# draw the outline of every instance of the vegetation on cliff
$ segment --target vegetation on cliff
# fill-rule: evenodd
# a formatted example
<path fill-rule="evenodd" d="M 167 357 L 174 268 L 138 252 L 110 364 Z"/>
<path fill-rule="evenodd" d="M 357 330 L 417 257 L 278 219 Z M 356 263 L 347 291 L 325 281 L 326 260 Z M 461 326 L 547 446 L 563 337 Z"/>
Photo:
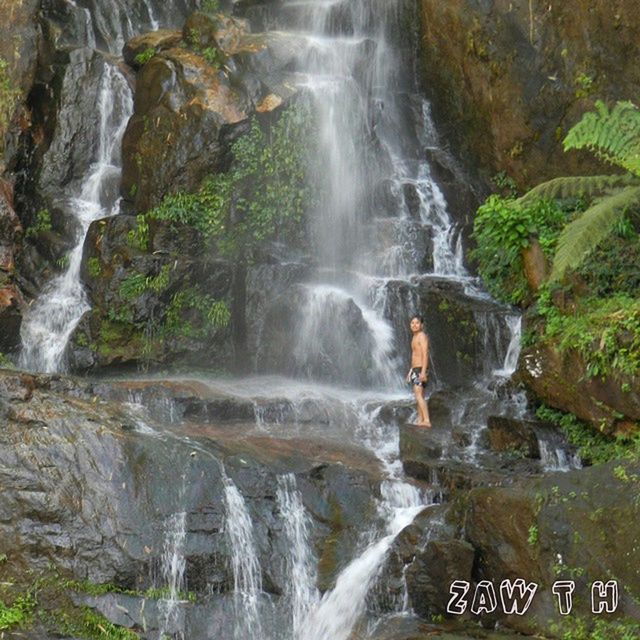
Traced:
<path fill-rule="evenodd" d="M 525 351 L 534 352 L 542 346 L 579 365 L 585 385 L 591 384 L 593 407 L 607 407 L 607 425 L 618 423 L 621 427 L 605 427 L 601 413 L 582 410 L 581 419 L 609 432 L 629 432 L 637 429 L 637 382 L 640 377 L 640 300 L 638 296 L 640 247 L 640 110 L 629 102 L 618 103 L 611 111 L 598 100 L 595 111 L 587 113 L 569 132 L 564 141 L 565 150 L 585 148 L 627 172 L 622 174 L 557 178 L 541 184 L 520 197 L 491 195 L 478 210 L 474 232 L 478 245 L 474 255 L 487 286 L 496 298 L 526 308 L 527 330 L 522 338 Z M 538 396 L 559 409 L 580 414 L 573 400 L 563 403 L 561 390 L 545 395 L 545 384 L 536 383 L 547 374 L 542 362 L 542 372 L 529 377 Z"/>

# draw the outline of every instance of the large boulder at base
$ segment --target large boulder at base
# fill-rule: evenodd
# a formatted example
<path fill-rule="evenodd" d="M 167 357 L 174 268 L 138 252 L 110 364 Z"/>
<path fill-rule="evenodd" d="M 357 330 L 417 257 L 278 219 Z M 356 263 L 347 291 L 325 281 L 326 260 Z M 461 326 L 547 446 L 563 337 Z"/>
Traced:
<path fill-rule="evenodd" d="M 627 100 L 637 95 L 640 82 L 640 71 L 633 55 L 640 37 L 640 25 L 635 18 L 637 6 L 635 0 L 622 0 L 614 4 L 603 0 L 586 3 L 540 3 L 463 0 L 421 0 L 423 71 L 439 132 L 452 146 L 470 169 L 478 170 L 486 179 L 504 169 L 523 186 L 559 175 L 590 173 L 599 166 L 588 154 L 564 154 L 559 142 L 597 97 Z"/>
<path fill-rule="evenodd" d="M 472 490 L 459 507 L 464 503 L 465 539 L 476 549 L 475 580 L 489 580 L 497 587 L 503 579 L 522 579 L 540 585 L 526 616 L 488 616 L 489 620 L 502 617 L 502 624 L 521 632 L 548 631 L 551 623 L 560 621 L 556 597 L 550 589 L 556 580 L 574 580 L 575 586 L 573 615 L 591 618 L 590 588 L 594 581 L 617 580 L 619 589 L 618 615 L 640 620 L 640 608 L 637 603 L 640 592 L 640 534 L 636 525 L 640 510 L 637 495 L 640 484 L 640 465 L 617 462 L 527 481 L 517 486 L 506 488 L 480 488 Z"/>
<path fill-rule="evenodd" d="M 562 352 L 551 344 L 540 344 L 522 351 L 519 362 L 519 376 L 541 401 L 553 407 L 573 414 L 606 434 L 624 434 L 637 429 L 637 422 L 640 418 L 640 380 L 635 379 L 610 376 L 605 378 L 588 376 L 586 364 L 580 354 L 573 350 Z"/>

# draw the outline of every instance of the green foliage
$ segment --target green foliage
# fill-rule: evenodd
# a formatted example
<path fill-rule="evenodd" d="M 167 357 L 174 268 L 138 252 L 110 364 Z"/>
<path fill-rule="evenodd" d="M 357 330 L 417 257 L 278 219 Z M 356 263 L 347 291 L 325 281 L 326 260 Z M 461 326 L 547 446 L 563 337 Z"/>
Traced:
<path fill-rule="evenodd" d="M 0 368 L 12 369 L 16 367 L 15 366 L 11 359 L 7 356 L 4 353 L 0 352 Z"/>
<path fill-rule="evenodd" d="M 52 227 L 51 215 L 48 209 L 42 209 L 37 212 L 35 221 L 32 225 L 28 227 L 25 233 L 25 238 L 30 238 L 38 236 L 41 233 L 51 231 Z"/>
<path fill-rule="evenodd" d="M 556 425 L 565 433 L 570 443 L 577 447 L 578 453 L 584 464 L 598 464 L 622 458 L 636 459 L 640 458 L 640 434 L 629 437 L 619 437 L 607 436 L 594 430 L 591 426 L 581 421 L 573 414 L 559 411 L 543 405 L 535 412 L 538 418 Z"/>
<path fill-rule="evenodd" d="M 201 8 L 203 12 L 210 13 L 215 13 L 219 11 L 219 0 L 203 0 Z"/>
<path fill-rule="evenodd" d="M 511 197 L 516 197 L 518 192 L 517 184 L 515 182 L 505 171 L 501 171 L 492 177 L 491 181 L 497 189 Z"/>
<path fill-rule="evenodd" d="M 56 611 L 49 614 L 49 623 L 54 627 L 58 633 L 70 636 L 82 638 L 86 640 L 139 640 L 140 636 L 136 633 L 128 629 L 114 625 L 105 618 L 87 607 L 71 612 Z"/>
<path fill-rule="evenodd" d="M 583 72 L 577 75 L 575 79 L 575 83 L 577 88 L 575 94 L 577 98 L 585 97 L 589 95 L 593 92 L 594 86 L 594 79 L 592 76 L 588 75 Z"/>
<path fill-rule="evenodd" d="M 228 325 L 230 318 L 230 312 L 225 302 L 215 300 L 211 296 L 201 293 L 197 287 L 182 290 L 174 295 L 167 310 L 163 331 L 170 335 L 179 335 L 192 338 L 206 338 L 212 330 Z M 185 317 L 185 312 L 196 311 L 197 327 Z"/>
<path fill-rule="evenodd" d="M 310 112 L 305 108 L 298 106 L 285 111 L 272 127 L 264 130 L 255 118 L 248 133 L 238 139 L 232 147 L 233 160 L 230 170 L 207 178 L 196 194 L 177 193 L 166 197 L 160 205 L 146 214 L 148 218 L 192 226 L 200 232 L 205 240 L 214 241 L 222 252 L 228 255 L 247 255 L 268 239 L 295 238 L 301 234 L 300 223 L 306 207 L 312 199 L 312 193 L 306 182 L 308 140 L 311 133 Z"/>
<path fill-rule="evenodd" d="M 640 635 L 640 624 L 631 620 L 611 620 L 603 618 L 578 618 L 571 616 L 562 617 L 560 622 L 551 624 L 550 629 L 554 636 L 562 640 L 636 640 Z"/>
<path fill-rule="evenodd" d="M 605 242 L 601 242 L 589 255 L 579 269 L 578 273 L 584 282 L 591 296 L 600 298 L 610 296 L 616 293 L 625 293 L 630 296 L 636 295 L 640 289 L 640 236 L 635 231 L 629 217 L 625 216 L 618 224 L 614 232 Z"/>
<path fill-rule="evenodd" d="M 572 198 L 580 198 L 589 201 L 616 193 L 621 189 L 632 186 L 640 186 L 640 181 L 634 176 L 626 174 L 623 175 L 606 175 L 559 177 L 540 184 L 530 190 L 517 200 L 520 205 L 539 199 L 554 199 L 564 200 Z"/>
<path fill-rule="evenodd" d="M 532 189 L 518 200 L 520 206 L 540 198 L 554 199 L 571 197 L 584 199 L 589 205 L 582 214 L 565 226 L 557 241 L 557 248 L 550 277 L 551 282 L 560 280 L 569 269 L 577 269 L 595 247 L 613 232 L 628 212 L 640 208 L 640 110 L 630 102 L 620 102 L 610 111 L 602 101 L 596 101 L 595 111 L 586 113 L 578 123 L 571 128 L 564 141 L 564 149 L 588 149 L 601 159 L 625 170 L 625 175 L 562 177 L 546 182 Z M 580 82 L 585 84 L 589 78 L 585 75 Z"/>
<path fill-rule="evenodd" d="M 125 300 L 132 300 L 147 292 L 152 292 L 159 293 L 165 290 L 169 284 L 171 265 L 163 265 L 158 275 L 154 276 L 150 276 L 138 273 L 134 273 L 130 275 L 121 282 L 119 289 L 119 295 Z"/>
<path fill-rule="evenodd" d="M 611 375 L 636 376 L 640 374 L 640 299 L 623 294 L 618 294 L 608 298 L 589 297 L 580 300 L 575 313 L 563 313 L 553 304 L 549 287 L 543 287 L 537 303 L 537 312 L 546 319 L 543 339 L 552 341 L 562 351 L 574 350 L 581 354 L 587 366 L 588 376 L 605 378 Z"/>
<path fill-rule="evenodd" d="M 147 63 L 150 59 L 154 57 L 156 53 L 156 49 L 153 47 L 148 47 L 143 51 L 137 54 L 134 59 L 135 63 L 141 66 Z"/>
<path fill-rule="evenodd" d="M 588 254 L 601 242 L 609 236 L 628 210 L 640 206 L 640 186 L 626 188 L 613 195 L 598 201 L 594 204 L 578 218 L 566 226 L 558 239 L 558 245 L 549 281 L 558 281 L 569 268 L 576 268 L 580 266 Z"/>
<path fill-rule="evenodd" d="M 528 533 L 528 544 L 532 546 L 538 545 L 539 537 L 539 530 L 537 525 L 534 524 L 529 527 Z"/>
<path fill-rule="evenodd" d="M 601 159 L 614 165 L 621 167 L 633 175 L 640 177 L 640 111 L 637 106 L 628 101 L 616 103 L 615 107 L 610 111 L 605 103 L 599 100 L 595 104 L 595 110 L 584 114 L 581 120 L 572 127 L 564 141 L 564 150 L 575 149 L 588 149 Z"/>
<path fill-rule="evenodd" d="M 136 227 L 130 230 L 127 234 L 127 241 L 130 246 L 141 251 L 147 251 L 149 244 L 149 231 L 150 233 L 149 224 L 147 218 L 143 213 L 136 216 Z"/>
<path fill-rule="evenodd" d="M 100 260 L 94 256 L 89 258 L 87 262 L 87 269 L 89 274 L 92 278 L 96 278 L 100 277 L 101 273 L 102 273 Z"/>
<path fill-rule="evenodd" d="M 20 92 L 17 88 L 13 87 L 11 80 L 7 72 L 8 62 L 0 57 L 0 139 L 4 137 L 5 132 L 16 105 Z M 2 142 L 0 142 L 0 147 L 2 146 Z"/>
<path fill-rule="evenodd" d="M 555 202 L 540 199 L 523 201 L 491 195 L 478 210 L 475 220 L 473 233 L 478 245 L 471 256 L 478 261 L 479 271 L 491 293 L 499 299 L 517 304 L 524 300 L 528 292 L 528 287 L 523 272 L 522 251 L 530 245 L 531 237 L 537 237 L 545 255 L 552 255 L 556 240 L 560 229 L 566 220 L 566 214 Z"/>
<path fill-rule="evenodd" d="M 36 602 L 34 596 L 30 592 L 19 596 L 9 605 L 0 600 L 0 631 L 24 626 L 31 622 Z"/>
<path fill-rule="evenodd" d="M 223 52 L 218 49 L 214 47 L 207 47 L 201 50 L 201 54 L 209 65 L 216 68 L 220 67 L 224 63 L 225 59 Z"/>

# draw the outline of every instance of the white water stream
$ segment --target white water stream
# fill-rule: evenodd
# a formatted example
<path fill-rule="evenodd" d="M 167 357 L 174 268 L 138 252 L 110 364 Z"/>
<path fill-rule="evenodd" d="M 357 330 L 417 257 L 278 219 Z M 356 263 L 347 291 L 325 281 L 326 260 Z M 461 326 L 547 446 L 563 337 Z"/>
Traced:
<path fill-rule="evenodd" d="M 106 186 L 117 181 L 121 170 L 121 142 L 128 121 L 133 111 L 133 98 L 128 82 L 115 64 L 105 59 L 97 99 L 96 109 L 99 115 L 97 137 L 98 142 L 94 160 L 88 168 L 79 192 L 71 198 L 71 206 L 77 222 L 76 243 L 69 256 L 69 263 L 65 272 L 48 283 L 41 295 L 31 306 L 23 321 L 21 329 L 22 348 L 20 365 L 30 370 L 49 372 L 64 370 L 64 352 L 68 341 L 82 316 L 89 307 L 80 276 L 80 271 L 84 239 L 92 221 L 118 213 L 119 201 Z M 93 144 L 93 140 L 87 140 L 86 144 Z"/>

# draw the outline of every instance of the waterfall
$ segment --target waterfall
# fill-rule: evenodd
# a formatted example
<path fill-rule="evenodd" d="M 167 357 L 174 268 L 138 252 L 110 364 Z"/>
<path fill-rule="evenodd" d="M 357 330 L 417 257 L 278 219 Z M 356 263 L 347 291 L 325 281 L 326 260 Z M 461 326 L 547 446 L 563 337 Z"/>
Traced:
<path fill-rule="evenodd" d="M 117 190 L 108 187 L 119 181 L 121 166 L 121 141 L 128 121 L 133 111 L 133 99 L 128 83 L 116 65 L 105 59 L 98 94 L 96 108 L 99 115 L 95 159 L 88 168 L 79 191 L 71 197 L 71 206 L 78 225 L 74 247 L 69 256 L 69 263 L 66 271 L 48 284 L 25 316 L 21 329 L 22 349 L 20 363 L 26 369 L 48 372 L 64 370 L 63 356 L 68 341 L 82 316 L 90 308 L 80 278 L 80 271 L 84 239 L 92 221 L 118 213 L 119 199 L 116 195 Z M 93 144 L 93 140 L 87 140 L 85 144 Z"/>
<path fill-rule="evenodd" d="M 259 599 L 262 589 L 262 576 L 253 536 L 252 522 L 243 498 L 231 479 L 223 475 L 226 508 L 227 512 L 225 529 L 231 553 L 233 577 L 234 581 L 235 638 L 239 640 L 262 637 L 262 630 L 259 612 Z"/>
<path fill-rule="evenodd" d="M 382 493 L 381 510 L 386 516 L 386 528 L 384 536 L 371 544 L 357 557 L 342 570 L 333 589 L 325 593 L 318 607 L 311 611 L 303 625 L 305 640 L 348 640 L 354 627 L 365 611 L 367 595 L 384 564 L 387 553 L 399 533 L 412 522 L 416 515 L 425 507 L 418 491 L 409 485 L 394 480 L 383 482 L 381 489 Z"/>
<path fill-rule="evenodd" d="M 184 551 L 186 536 L 186 512 L 181 512 L 172 515 L 167 521 L 165 527 L 165 536 L 162 555 L 161 572 L 164 584 L 168 589 L 168 597 L 159 600 L 159 607 L 161 623 L 159 635 L 159 640 L 166 638 L 165 634 L 170 633 L 174 634 L 172 637 L 184 640 L 184 634 L 181 630 L 182 626 L 178 618 L 180 597 L 185 588 L 184 575 L 186 563 Z"/>
<path fill-rule="evenodd" d="M 510 378 L 516 370 L 518 360 L 520 352 L 520 345 L 522 329 L 522 320 L 520 315 L 510 315 L 506 317 L 506 323 L 509 331 L 510 337 L 503 364 L 501 368 L 494 370 L 494 375 Z"/>
<path fill-rule="evenodd" d="M 289 546 L 287 561 L 287 581 L 285 587 L 285 592 L 291 612 L 291 639 L 296 640 L 304 640 L 302 624 L 311 608 L 318 602 L 319 594 L 315 585 L 317 576 L 314 557 L 311 551 L 308 528 L 308 519 L 293 473 L 278 477 L 277 500 L 283 523 L 285 533 Z"/>

